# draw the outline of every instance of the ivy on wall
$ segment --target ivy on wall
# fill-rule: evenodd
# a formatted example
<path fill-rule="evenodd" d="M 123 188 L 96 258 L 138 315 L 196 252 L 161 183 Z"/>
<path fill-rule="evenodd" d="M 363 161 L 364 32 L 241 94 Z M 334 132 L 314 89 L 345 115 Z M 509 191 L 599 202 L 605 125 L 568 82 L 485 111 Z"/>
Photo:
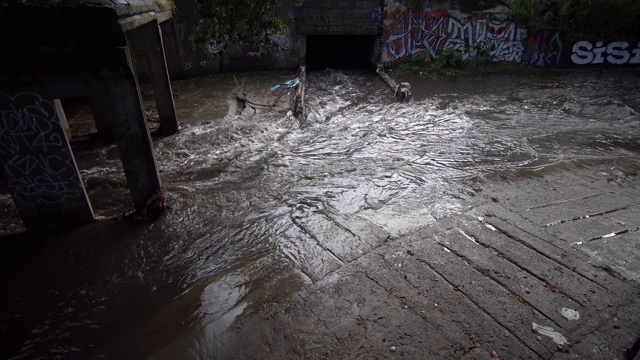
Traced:
<path fill-rule="evenodd" d="M 593 39 L 608 41 L 624 38 L 629 39 L 640 39 L 640 24 L 638 20 L 640 16 L 640 3 L 636 0 L 506 0 L 514 15 L 526 23 L 530 31 L 534 32 L 544 27 L 558 28 L 564 30 L 569 38 L 574 40 Z"/>
<path fill-rule="evenodd" d="M 268 51 L 269 43 L 265 41 L 263 34 L 268 30 L 275 34 L 285 33 L 286 27 L 279 14 L 281 0 L 197 0 L 197 14 L 200 19 L 191 38 L 195 44 L 206 45 L 213 41 L 219 44 L 227 44 L 231 42 L 240 43 L 250 46 L 259 46 L 263 52 Z M 295 6 L 301 6 L 304 0 L 291 0 Z"/>

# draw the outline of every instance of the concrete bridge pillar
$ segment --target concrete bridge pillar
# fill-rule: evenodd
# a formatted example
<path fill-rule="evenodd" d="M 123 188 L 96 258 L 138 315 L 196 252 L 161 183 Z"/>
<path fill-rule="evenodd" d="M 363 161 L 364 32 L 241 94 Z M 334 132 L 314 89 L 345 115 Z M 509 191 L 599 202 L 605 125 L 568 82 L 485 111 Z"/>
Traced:
<path fill-rule="evenodd" d="M 178 130 L 178 125 L 170 81 L 161 32 L 158 21 L 155 19 L 147 23 L 134 28 L 126 33 L 128 41 L 130 42 L 132 48 L 143 53 L 148 63 L 160 122 L 160 131 L 165 134 L 175 134 Z"/>
<path fill-rule="evenodd" d="M 49 0 L 34 2 L 4 2 L 0 1 L 0 42 L 7 45 L 0 59 L 0 169 L 7 179 L 10 191 L 28 230 L 39 231 L 80 225 L 94 220 L 92 210 L 63 127 L 63 111 L 58 112 L 54 99 L 88 97 L 101 135 L 116 141 L 136 212 L 147 215 L 147 210 L 159 211 L 163 206 L 161 184 L 138 84 L 132 62 L 127 33 L 141 46 L 151 65 L 158 108 L 164 133 L 173 133 L 178 129 L 154 0 L 83 0 L 64 2 Z"/>
<path fill-rule="evenodd" d="M 145 210 L 146 202 L 160 191 L 161 185 L 148 128 L 140 95 L 139 86 L 134 74 L 132 65 L 130 61 L 128 65 L 103 67 L 93 75 L 92 84 L 93 92 L 92 96 L 98 97 L 104 116 L 111 119 L 111 130 L 118 147 L 119 152 L 136 211 L 141 212 Z"/>
<path fill-rule="evenodd" d="M 53 99 L 46 98 L 35 92 L 12 92 L 0 90 L 0 161 L 3 173 L 8 182 L 9 189 L 17 207 L 21 213 L 23 222 L 27 229 L 36 230 L 71 227 L 88 223 L 94 220 L 93 213 L 60 117 Z"/>

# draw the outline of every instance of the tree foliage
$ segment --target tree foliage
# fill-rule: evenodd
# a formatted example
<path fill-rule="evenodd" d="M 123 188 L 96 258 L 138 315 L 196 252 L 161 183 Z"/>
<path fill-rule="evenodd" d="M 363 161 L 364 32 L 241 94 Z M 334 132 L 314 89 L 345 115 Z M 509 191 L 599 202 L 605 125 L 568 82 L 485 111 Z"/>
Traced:
<path fill-rule="evenodd" d="M 569 38 L 576 40 L 603 40 L 640 39 L 640 3 L 636 0 L 506 0 L 514 15 L 526 23 L 532 32 L 544 27 L 559 28 L 565 30 Z"/>
<path fill-rule="evenodd" d="M 266 45 L 264 35 L 267 30 L 275 34 L 282 33 L 285 29 L 285 24 L 278 14 L 280 7 L 280 0 L 197 0 L 197 12 L 200 19 L 192 36 L 192 40 L 197 44 L 208 44 L 213 41 L 218 44 L 227 44 L 231 42 L 241 43 L 251 46 L 259 46 Z M 295 0 L 294 4 L 299 7 L 304 0 Z"/>

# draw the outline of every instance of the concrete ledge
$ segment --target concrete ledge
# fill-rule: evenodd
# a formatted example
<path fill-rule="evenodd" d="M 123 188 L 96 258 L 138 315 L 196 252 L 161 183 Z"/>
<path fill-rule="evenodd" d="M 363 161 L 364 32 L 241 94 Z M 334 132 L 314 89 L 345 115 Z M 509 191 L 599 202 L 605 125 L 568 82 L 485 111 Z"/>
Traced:
<path fill-rule="evenodd" d="M 159 23 L 162 23 L 171 19 L 172 17 L 173 19 L 173 13 L 170 11 L 163 11 L 161 12 L 157 12 L 157 18 Z"/>
<path fill-rule="evenodd" d="M 126 32 L 143 25 L 148 23 L 156 19 L 157 13 L 154 11 L 150 11 L 143 14 L 136 15 L 120 19 L 118 21 L 123 31 Z"/>

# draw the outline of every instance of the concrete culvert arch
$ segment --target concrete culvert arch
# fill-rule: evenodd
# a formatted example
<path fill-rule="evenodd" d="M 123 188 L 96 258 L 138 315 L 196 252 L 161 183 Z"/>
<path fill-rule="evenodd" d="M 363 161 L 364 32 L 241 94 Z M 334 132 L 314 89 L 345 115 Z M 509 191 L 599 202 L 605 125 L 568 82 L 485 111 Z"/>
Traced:
<path fill-rule="evenodd" d="M 380 37 L 382 32 L 382 23 L 385 5 L 383 1 L 377 0 L 305 0 L 296 21 L 297 33 L 305 37 L 305 50 L 301 51 L 310 71 L 328 68 L 348 69 L 359 68 L 374 69 L 376 42 Z"/>
<path fill-rule="evenodd" d="M 374 69 L 375 49 L 376 37 L 373 35 L 307 35 L 307 41 L 306 62 L 309 70 L 322 70 L 326 68 L 339 69 Z"/>

